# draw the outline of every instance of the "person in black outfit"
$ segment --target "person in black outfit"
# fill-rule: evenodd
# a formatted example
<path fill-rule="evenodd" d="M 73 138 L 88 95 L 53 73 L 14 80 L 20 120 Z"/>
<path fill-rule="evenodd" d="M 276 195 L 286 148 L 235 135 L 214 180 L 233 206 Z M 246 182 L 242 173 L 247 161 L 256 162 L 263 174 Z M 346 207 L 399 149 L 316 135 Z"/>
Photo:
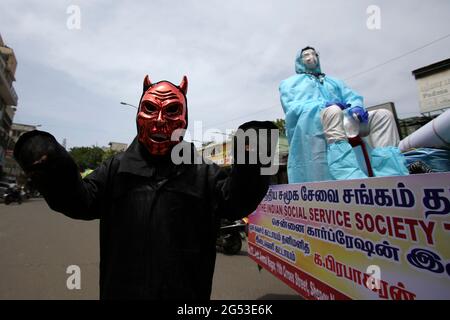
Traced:
<path fill-rule="evenodd" d="M 221 218 L 235 220 L 248 215 L 256 208 L 267 192 L 270 176 L 261 174 L 261 162 L 234 164 L 230 173 L 211 163 L 188 161 L 179 164 L 173 161 L 174 149 L 196 153 L 193 144 L 183 141 L 181 133 L 176 140 L 172 137 L 175 131 L 187 128 L 187 77 L 177 86 L 167 81 L 152 83 L 146 76 L 136 121 L 138 134 L 126 151 L 107 160 L 85 179 L 81 178 L 76 164 L 67 152 L 50 133 L 34 130 L 21 136 L 15 147 L 14 156 L 44 197 L 50 208 L 71 218 L 85 220 L 100 219 L 100 299 L 168 299 L 199 300 L 210 299 L 216 254 L 215 247 L 216 236 Z M 251 121 L 239 127 L 245 132 L 251 129 L 276 129 L 272 122 Z M 250 159 L 249 153 L 259 151 L 246 148 L 246 160 Z M 266 141 L 258 141 L 258 147 Z"/>

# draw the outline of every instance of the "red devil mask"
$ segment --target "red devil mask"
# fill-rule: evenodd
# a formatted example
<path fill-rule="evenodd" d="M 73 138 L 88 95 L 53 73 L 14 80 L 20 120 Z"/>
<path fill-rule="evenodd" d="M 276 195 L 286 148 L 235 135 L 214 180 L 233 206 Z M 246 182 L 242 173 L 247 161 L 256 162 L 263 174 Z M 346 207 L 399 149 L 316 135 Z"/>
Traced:
<path fill-rule="evenodd" d="M 176 86 L 170 82 L 166 81 L 162 81 L 152 84 L 147 74 L 144 80 L 143 87 L 143 94 L 139 106 L 137 115 L 138 141 L 146 147 L 150 154 L 160 156 L 168 154 L 174 145 L 178 144 L 182 140 L 183 132 L 177 131 L 173 137 L 172 134 L 178 129 L 187 129 L 187 103 L 186 96 L 188 84 L 186 76 L 184 76 L 180 85 Z"/>

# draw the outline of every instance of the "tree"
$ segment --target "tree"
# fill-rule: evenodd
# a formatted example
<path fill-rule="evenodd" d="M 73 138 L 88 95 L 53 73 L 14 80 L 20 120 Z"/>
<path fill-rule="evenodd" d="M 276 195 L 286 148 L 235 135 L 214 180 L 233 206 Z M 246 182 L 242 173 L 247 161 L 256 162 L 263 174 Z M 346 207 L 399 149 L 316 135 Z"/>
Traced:
<path fill-rule="evenodd" d="M 104 152 L 100 147 L 93 146 L 91 147 L 74 147 L 70 149 L 69 153 L 80 168 L 84 170 L 88 168 L 93 169 L 97 168 L 103 160 Z"/>
<path fill-rule="evenodd" d="M 108 160 L 109 159 L 115 155 L 121 152 L 122 151 L 118 151 L 111 149 L 107 149 L 104 153 L 102 159 L 104 161 Z"/>
<path fill-rule="evenodd" d="M 280 136 L 285 136 L 286 134 L 285 124 L 285 120 L 283 119 L 276 119 L 276 120 L 272 122 L 278 127 Z"/>

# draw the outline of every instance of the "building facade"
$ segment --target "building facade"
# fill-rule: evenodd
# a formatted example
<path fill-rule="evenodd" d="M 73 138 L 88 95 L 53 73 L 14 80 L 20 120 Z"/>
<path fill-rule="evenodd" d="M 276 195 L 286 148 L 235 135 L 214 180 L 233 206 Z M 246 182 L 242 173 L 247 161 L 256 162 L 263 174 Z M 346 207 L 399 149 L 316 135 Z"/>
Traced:
<path fill-rule="evenodd" d="M 432 112 L 441 111 L 450 108 L 450 58 L 412 71 L 412 73 L 415 78 L 417 84 L 419 96 L 419 104 L 421 113 L 430 116 Z"/>
<path fill-rule="evenodd" d="M 9 134 L 12 126 L 14 116 L 18 102 L 18 97 L 13 86 L 17 64 L 16 58 L 13 50 L 6 45 L 0 34 L 0 177 L 4 175 L 4 170 L 6 163 L 6 158 L 13 146 L 12 141 Z"/>
<path fill-rule="evenodd" d="M 11 177 L 15 177 L 19 180 L 24 180 L 25 176 L 23 171 L 13 157 L 12 152 L 16 143 L 20 136 L 26 132 L 32 131 L 37 129 L 37 126 L 33 125 L 22 124 L 16 123 L 12 123 L 10 130 L 8 147 L 6 154 L 4 162 L 3 175 Z"/>
<path fill-rule="evenodd" d="M 111 150 L 115 152 L 122 152 L 126 150 L 128 146 L 129 145 L 125 143 L 115 142 L 110 142 L 108 143 L 109 147 L 109 150 Z"/>

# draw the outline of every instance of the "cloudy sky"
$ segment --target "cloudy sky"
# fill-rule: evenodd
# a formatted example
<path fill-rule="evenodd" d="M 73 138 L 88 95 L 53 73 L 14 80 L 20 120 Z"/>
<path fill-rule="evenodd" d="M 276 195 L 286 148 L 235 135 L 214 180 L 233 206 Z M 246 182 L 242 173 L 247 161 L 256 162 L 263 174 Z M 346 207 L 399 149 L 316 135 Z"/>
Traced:
<path fill-rule="evenodd" d="M 315 46 L 320 53 L 323 72 L 342 79 L 364 97 L 366 106 L 393 101 L 400 119 L 419 114 L 418 93 L 412 70 L 450 57 L 450 1 L 446 0 L 388 0 L 272 1 L 252 0 L 122 1 L 90 0 L 68 1 L 44 1 L 2 0 L 0 6 L 0 32 L 5 43 L 14 49 L 18 62 L 15 86 L 20 100 L 14 122 L 43 125 L 40 129 L 53 133 L 60 142 L 65 138 L 68 147 L 97 145 L 103 146 L 112 141 L 129 143 L 135 135 L 135 109 L 120 105 L 121 100 L 136 106 L 141 95 L 143 77 L 148 74 L 154 82 L 165 79 L 178 84 L 185 73 L 189 80 L 188 98 L 190 129 L 193 136 L 194 121 L 202 121 L 203 130 L 230 130 L 249 120 L 272 120 L 283 117 L 278 90 L 280 81 L 294 74 L 294 61 L 297 51 L 307 45 Z M 366 9 L 375 4 L 380 10 L 379 21 L 372 20 L 376 15 Z M 367 28 L 368 19 L 372 27 L 379 23 L 380 29 Z M 195 140 L 208 139 L 196 132 Z"/>

